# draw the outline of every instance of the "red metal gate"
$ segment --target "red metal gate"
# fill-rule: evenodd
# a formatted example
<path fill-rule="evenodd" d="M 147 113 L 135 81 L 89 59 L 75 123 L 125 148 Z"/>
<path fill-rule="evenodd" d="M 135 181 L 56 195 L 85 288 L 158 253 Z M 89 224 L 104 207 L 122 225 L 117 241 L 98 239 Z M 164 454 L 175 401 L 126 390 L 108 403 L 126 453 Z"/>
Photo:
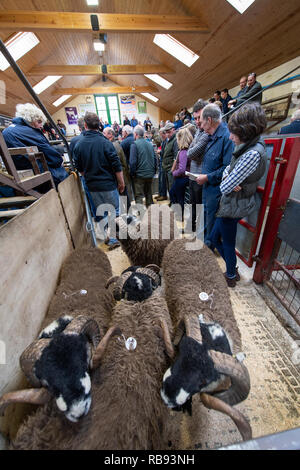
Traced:
<path fill-rule="evenodd" d="M 237 252 L 238 256 L 250 267 L 256 262 L 253 279 L 257 283 L 267 282 L 270 287 L 300 325 L 300 299 L 296 306 L 292 304 L 299 294 L 300 282 L 298 278 L 300 267 L 300 254 L 289 248 L 289 257 L 284 254 L 282 262 L 277 259 L 279 251 L 286 248 L 283 244 L 284 240 L 278 236 L 281 221 L 287 206 L 297 170 L 300 157 L 300 137 L 279 137 L 265 140 L 265 144 L 273 146 L 268 173 L 264 187 L 258 187 L 257 191 L 263 196 L 255 227 L 243 220 L 239 223 L 252 232 L 253 237 L 248 258 Z M 277 289 L 274 282 L 269 282 L 274 271 L 283 273 L 281 277 L 288 280 L 286 284 L 294 286 L 295 290 L 289 301 L 286 291 L 284 294 Z M 300 228 L 300 216 L 298 220 L 292 220 L 291 231 L 295 223 Z M 258 255 L 256 253 L 260 239 L 261 239 Z M 299 209 L 299 200 L 294 202 Z"/>

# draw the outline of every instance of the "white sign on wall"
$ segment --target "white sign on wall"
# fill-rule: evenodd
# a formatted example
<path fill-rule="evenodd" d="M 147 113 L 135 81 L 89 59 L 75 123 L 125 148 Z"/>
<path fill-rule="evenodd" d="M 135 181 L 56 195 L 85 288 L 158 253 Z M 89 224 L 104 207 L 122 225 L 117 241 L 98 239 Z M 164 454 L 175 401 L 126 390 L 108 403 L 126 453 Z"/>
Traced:
<path fill-rule="evenodd" d="M 135 95 L 122 95 L 121 94 L 120 99 L 121 114 L 124 118 L 125 114 L 130 120 L 133 116 L 137 117 L 138 112 L 137 109 L 136 104 L 137 106 Z"/>

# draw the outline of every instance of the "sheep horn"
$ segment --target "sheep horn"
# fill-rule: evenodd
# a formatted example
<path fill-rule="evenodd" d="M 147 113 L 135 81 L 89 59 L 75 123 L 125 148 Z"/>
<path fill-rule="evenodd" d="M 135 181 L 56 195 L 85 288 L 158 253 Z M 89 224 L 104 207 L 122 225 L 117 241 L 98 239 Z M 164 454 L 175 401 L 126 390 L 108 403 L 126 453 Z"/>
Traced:
<path fill-rule="evenodd" d="M 51 400 L 51 395 L 46 388 L 41 388 L 39 389 L 27 389 L 8 393 L 3 395 L 0 399 L 0 416 L 3 416 L 6 408 L 9 404 L 14 403 L 25 403 L 38 405 L 42 405 L 46 403 Z"/>
<path fill-rule="evenodd" d="M 20 366 L 24 373 L 27 378 L 32 385 L 37 388 L 41 387 L 41 382 L 37 377 L 35 373 L 35 365 L 36 361 L 40 358 L 44 350 L 49 344 L 52 339 L 42 339 L 37 340 L 30 344 L 25 350 L 20 357 Z"/>
<path fill-rule="evenodd" d="M 117 281 L 119 278 L 119 276 L 113 276 L 109 278 L 105 286 L 106 289 L 113 283 Z"/>
<path fill-rule="evenodd" d="M 203 392 L 199 394 L 202 402 L 205 407 L 219 411 L 231 417 L 238 429 L 244 441 L 252 439 L 252 431 L 250 426 L 248 422 L 243 414 L 237 410 L 233 408 L 223 401 L 216 397 Z"/>
<path fill-rule="evenodd" d="M 89 317 L 83 315 L 79 315 L 79 316 L 72 320 L 68 325 L 63 332 L 65 334 L 85 334 L 90 342 L 92 343 L 94 348 L 96 348 L 100 341 L 100 332 L 99 327 L 96 321 Z"/>
<path fill-rule="evenodd" d="M 249 374 L 247 368 L 236 359 L 234 357 L 227 354 L 211 350 L 209 353 L 214 363 L 216 369 L 219 373 L 224 374 L 230 377 L 232 386 L 228 390 L 215 394 L 214 396 L 219 399 L 232 406 L 246 399 L 249 393 L 250 389 L 250 379 Z"/>
<path fill-rule="evenodd" d="M 132 271 L 127 271 L 119 276 L 115 276 L 109 279 L 106 285 L 107 288 L 110 284 L 115 283 L 115 286 L 113 290 L 113 295 L 116 301 L 117 300 L 121 300 L 122 298 L 122 294 L 123 286 L 127 279 L 132 275 Z"/>
<path fill-rule="evenodd" d="M 160 271 L 160 267 L 158 265 L 154 264 L 150 264 L 146 266 L 147 269 L 151 269 L 153 271 L 158 274 Z"/>
<path fill-rule="evenodd" d="M 173 359 L 175 355 L 175 351 L 171 340 L 169 329 L 167 323 L 165 319 L 160 319 L 159 322 L 162 329 L 163 335 L 163 339 L 166 347 L 166 351 L 168 355 L 171 359 Z"/>
<path fill-rule="evenodd" d="M 93 355 L 90 368 L 93 370 L 99 367 L 99 365 L 105 351 L 111 336 L 118 334 L 121 334 L 121 329 L 117 326 L 111 326 L 104 336 L 97 347 L 97 348 Z"/>
<path fill-rule="evenodd" d="M 139 273 L 144 274 L 151 278 L 156 284 L 159 284 L 160 282 L 160 276 L 153 270 L 147 267 L 143 268 L 138 268 L 136 271 L 136 273 Z"/>
<path fill-rule="evenodd" d="M 198 316 L 194 315 L 190 316 L 191 315 L 185 315 L 184 318 L 184 322 L 186 331 L 186 335 L 193 338 L 195 340 L 200 343 L 202 343 L 202 338 Z"/>

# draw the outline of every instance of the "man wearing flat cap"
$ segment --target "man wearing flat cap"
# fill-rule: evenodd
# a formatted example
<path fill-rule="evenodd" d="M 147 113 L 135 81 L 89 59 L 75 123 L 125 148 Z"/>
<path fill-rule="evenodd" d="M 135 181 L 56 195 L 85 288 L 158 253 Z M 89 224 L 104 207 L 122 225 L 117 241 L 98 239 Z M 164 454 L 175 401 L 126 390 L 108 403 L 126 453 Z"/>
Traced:
<path fill-rule="evenodd" d="M 164 150 L 162 163 L 162 167 L 165 172 L 167 177 L 166 180 L 168 192 L 170 192 L 173 182 L 173 176 L 171 171 L 173 163 L 177 156 L 178 150 L 176 135 L 176 131 L 175 127 L 173 123 L 170 122 L 165 125 L 165 127 L 160 130 L 165 132 L 168 140 Z"/>

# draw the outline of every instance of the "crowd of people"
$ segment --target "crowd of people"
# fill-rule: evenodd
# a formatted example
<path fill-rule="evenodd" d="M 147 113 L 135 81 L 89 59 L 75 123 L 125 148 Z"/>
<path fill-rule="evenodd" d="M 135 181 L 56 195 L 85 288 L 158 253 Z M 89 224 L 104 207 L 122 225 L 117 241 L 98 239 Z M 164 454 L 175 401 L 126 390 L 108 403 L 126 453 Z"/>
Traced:
<path fill-rule="evenodd" d="M 238 220 L 247 216 L 255 209 L 255 194 L 257 185 L 266 168 L 266 153 L 264 141 L 260 138 L 268 123 L 262 106 L 262 85 L 256 81 L 256 73 L 240 78 L 240 90 L 233 99 L 227 89 L 217 90 L 209 100 L 198 99 L 190 113 L 186 108 L 182 108 L 173 121 L 160 121 L 158 129 L 154 127 L 148 115 L 143 124 L 134 117 L 124 116 L 123 124 L 103 122 L 96 113 L 89 112 L 78 120 L 80 135 L 71 138 L 70 151 L 76 168 L 80 172 L 90 201 L 91 211 L 96 223 L 106 218 L 110 219 L 120 214 L 120 195 L 127 197 L 127 210 L 133 202 L 150 206 L 153 202 L 153 178 L 158 172 L 158 194 L 155 202 L 168 201 L 171 208 L 175 205 L 181 208 L 180 220 L 184 220 L 184 203 L 189 202 L 192 236 L 199 234 L 199 206 L 204 207 L 204 236 L 204 243 L 213 250 L 217 250 L 227 263 L 225 277 L 229 287 L 234 287 L 239 279 L 236 263 L 235 244 Z M 56 134 L 37 107 L 28 105 L 18 105 L 13 124 L 2 132 L 8 147 L 35 145 L 44 153 L 56 185 L 68 176 L 62 164 L 62 156 L 49 142 Z M 121 245 L 116 237 L 102 226 L 96 233 L 112 249 Z M 296 110 L 290 125 L 283 128 L 283 133 L 300 132 L 300 110 Z M 30 165 L 25 156 L 13 156 L 17 169 L 24 169 Z M 109 209 L 103 214 L 97 214 L 97 208 L 106 203 L 114 208 L 113 214 Z M 58 120 L 59 127 L 65 132 L 64 125 Z"/>
<path fill-rule="evenodd" d="M 152 123 L 146 119 L 143 126 L 133 115 L 131 119 L 124 115 L 122 130 L 115 130 L 113 126 L 107 126 L 99 134 L 99 117 L 95 114 L 85 116 L 85 129 L 74 148 L 74 159 L 77 169 L 83 174 L 95 207 L 105 200 L 109 201 L 115 209 L 114 215 L 120 214 L 119 194 L 127 196 L 128 203 L 145 204 L 148 208 L 153 202 L 153 178 L 158 168 L 159 184 L 159 193 L 155 201 L 168 200 L 171 207 L 176 203 L 182 210 L 180 216 L 184 217 L 184 205 L 188 193 L 191 210 L 192 232 L 197 232 L 197 205 L 204 204 L 204 242 L 213 250 L 217 250 L 225 260 L 226 268 L 225 278 L 230 287 L 234 287 L 239 278 L 236 265 L 235 240 L 238 221 L 251 213 L 255 206 L 255 195 L 257 183 L 265 171 L 266 163 L 265 145 L 260 137 L 266 126 L 266 118 L 261 105 L 261 93 L 257 95 L 258 89 L 262 87 L 256 80 L 255 74 L 250 74 L 246 80 L 242 77 L 240 84 L 241 90 L 233 100 L 226 89 L 216 94 L 210 102 L 200 99 L 194 105 L 192 114 L 184 107 L 176 115 L 174 121 L 160 122 L 157 135 L 152 132 Z M 101 150 L 96 164 L 92 163 L 95 158 L 89 147 L 94 148 L 96 139 Z M 108 236 L 106 242 L 112 248 L 119 246 L 117 240 Z M 229 120 L 223 118 L 225 113 L 236 107 Z M 113 142 L 113 147 L 107 148 L 107 141 Z M 239 108 L 239 103 L 249 100 L 244 106 Z M 115 153 L 114 159 L 110 154 L 114 147 Z"/>

